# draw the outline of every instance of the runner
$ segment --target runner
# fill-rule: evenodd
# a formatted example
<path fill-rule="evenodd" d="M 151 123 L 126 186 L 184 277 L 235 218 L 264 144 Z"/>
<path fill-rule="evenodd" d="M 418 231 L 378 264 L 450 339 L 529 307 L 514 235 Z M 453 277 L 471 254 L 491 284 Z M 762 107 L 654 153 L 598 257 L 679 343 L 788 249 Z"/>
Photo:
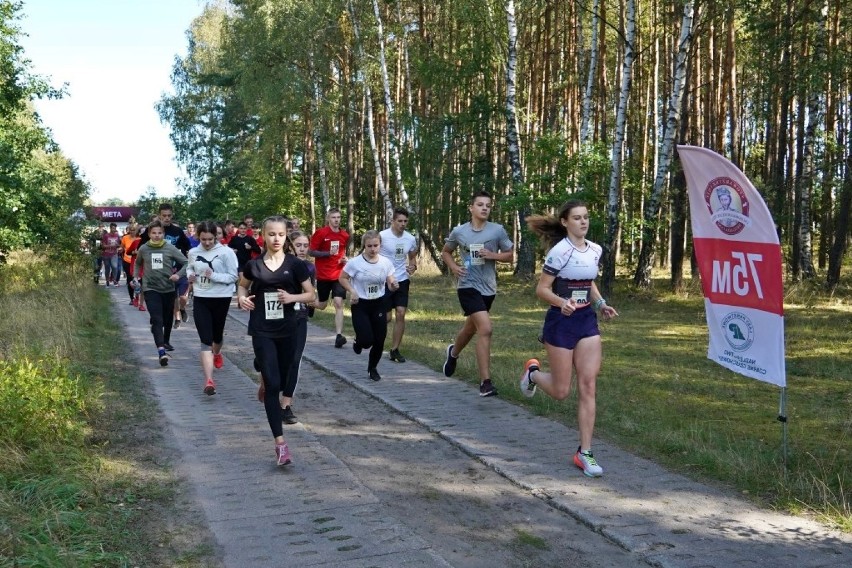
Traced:
<path fill-rule="evenodd" d="M 396 208 L 393 213 L 393 220 L 390 228 L 386 229 L 380 233 L 381 241 L 381 254 L 393 263 L 395 270 L 395 277 L 399 287 L 395 292 L 388 291 L 389 303 L 387 315 L 387 320 L 389 324 L 395 312 L 396 318 L 393 329 L 391 350 L 389 354 L 392 361 L 403 363 L 407 360 L 398 352 L 405 329 L 405 317 L 409 299 L 410 277 L 417 269 L 417 243 L 415 238 L 411 233 L 406 231 L 409 215 L 407 210 L 403 208 Z"/>
<path fill-rule="evenodd" d="M 591 447 L 596 410 L 596 379 L 602 362 L 602 345 L 594 309 L 599 309 L 605 319 L 616 317 L 617 311 L 606 303 L 595 284 L 602 250 L 600 246 L 585 239 L 589 226 L 589 216 L 587 206 L 579 201 L 569 201 L 560 208 L 558 217 L 537 215 L 528 218 L 527 226 L 545 240 L 549 248 L 535 294 L 550 306 L 545 317 L 542 337 L 551 369 L 550 373 L 541 372 L 538 359 L 531 359 L 526 362 L 520 383 L 521 392 L 528 397 L 533 397 L 537 387 L 556 400 L 564 400 L 571 392 L 572 371 L 576 369 L 578 390 L 578 417 L 580 444 L 572 461 L 588 477 L 599 477 L 604 471 L 594 458 Z"/>
<path fill-rule="evenodd" d="M 174 214 L 172 205 L 168 203 L 164 203 L 159 206 L 158 219 L 161 221 L 164 232 L 164 239 L 171 244 L 180 250 L 185 257 L 190 248 L 190 243 L 183 229 L 178 225 L 173 223 Z M 181 320 L 188 321 L 188 314 L 186 311 L 186 307 L 188 300 L 188 291 L 189 285 L 186 277 L 182 277 L 176 282 L 175 289 L 177 297 L 177 302 L 174 302 L 174 328 L 178 328 L 181 324 Z M 146 232 L 142 237 L 143 244 L 147 242 L 149 238 Z"/>
<path fill-rule="evenodd" d="M 247 262 L 253 258 L 251 254 L 255 253 L 259 254 L 261 250 L 254 237 L 248 234 L 248 225 L 244 222 L 240 222 L 238 226 L 237 233 L 229 241 L 228 246 L 233 249 L 238 260 L 238 270 L 241 274 Z"/>
<path fill-rule="evenodd" d="M 344 230 L 340 228 L 341 218 L 341 211 L 336 208 L 330 208 L 326 216 L 326 225 L 315 232 L 311 237 L 309 255 L 315 258 L 317 283 L 318 301 L 317 308 L 325 309 L 330 294 L 335 310 L 335 348 L 341 348 L 346 342 L 346 338 L 342 335 L 344 316 L 343 307 L 346 292 L 339 280 L 341 272 L 347 261 L 346 256 L 346 246 L 350 235 Z"/>
<path fill-rule="evenodd" d="M 394 275 L 394 267 L 391 261 L 380 254 L 381 238 L 378 231 L 369 230 L 361 238 L 362 253 L 344 265 L 339 280 L 344 289 L 349 292 L 353 325 L 355 332 L 353 347 L 355 354 L 360 354 L 364 348 L 370 348 L 367 371 L 370 379 L 374 381 L 382 380 L 376 368 L 382 356 L 387 332 L 387 317 L 388 299 L 385 293 L 387 289 L 394 293 L 399 287 Z"/>
<path fill-rule="evenodd" d="M 141 274 L 145 300 L 150 315 L 151 329 L 158 351 L 160 366 L 167 366 L 169 359 L 168 351 L 175 349 L 169 343 L 172 326 L 172 317 L 175 301 L 175 283 L 185 275 L 187 259 L 181 251 L 164 239 L 165 230 L 162 221 L 157 220 L 149 224 L 146 231 L 149 241 L 141 245 L 137 252 L 135 271 L 137 275 Z M 176 273 L 173 266 L 181 266 Z"/>
<path fill-rule="evenodd" d="M 236 282 L 238 282 L 237 259 L 232 249 L 218 242 L 215 235 L 216 227 L 212 221 L 199 223 L 197 230 L 197 237 L 200 244 L 189 251 L 187 271 L 187 278 L 194 289 L 193 309 L 195 326 L 203 347 L 200 353 L 200 360 L 205 381 L 204 392 L 208 395 L 216 394 L 216 387 L 212 377 L 214 367 L 219 370 L 223 365 L 223 357 L 221 353 L 225 325 Z"/>
<path fill-rule="evenodd" d="M 99 220 L 97 228 L 90 231 L 87 238 L 88 246 L 93 262 L 93 275 L 94 283 L 98 284 L 103 263 L 102 252 L 102 241 L 106 230 L 103 222 Z"/>
<path fill-rule="evenodd" d="M 112 285 L 116 287 L 120 286 L 121 254 L 120 250 L 121 244 L 121 236 L 117 229 L 117 223 L 110 223 L 108 232 L 104 233 L 101 243 L 103 261 L 106 287 Z"/>
<path fill-rule="evenodd" d="M 492 196 L 484 190 L 474 195 L 470 202 L 471 221 L 453 228 L 442 250 L 442 258 L 452 273 L 458 277 L 458 296 L 465 318 L 464 324 L 457 334 L 454 342 L 447 347 L 443 372 L 448 377 L 454 374 L 458 357 L 474 335 L 478 335 L 475 350 L 480 382 L 480 396 L 485 397 L 498 395 L 490 377 L 490 356 L 492 327 L 489 312 L 496 294 L 496 262 L 511 262 L 513 258 L 513 243 L 503 226 L 488 221 L 492 206 Z M 453 253 L 458 247 L 462 265 L 456 264 Z"/>
<path fill-rule="evenodd" d="M 132 244 L 137 239 L 138 227 L 134 222 L 126 226 L 125 233 L 121 239 L 122 262 L 122 266 L 125 276 L 127 290 L 130 298 L 129 305 L 137 305 L 134 301 L 134 289 L 132 281 L 132 264 L 133 260 L 131 248 Z"/>
<path fill-rule="evenodd" d="M 262 224 L 262 231 L 267 248 L 263 255 L 248 262 L 239 283 L 237 295 L 238 307 L 250 312 L 248 332 L 251 336 L 255 355 L 265 384 L 264 405 L 269 425 L 276 443 L 276 456 L 278 465 L 291 464 L 291 456 L 283 435 L 282 412 L 279 397 L 294 362 L 297 321 L 294 304 L 310 302 L 315 296 L 306 264 L 294 256 L 284 252 L 287 239 L 286 222 L 282 216 L 268 217 Z"/>
<path fill-rule="evenodd" d="M 297 329 L 295 339 L 294 363 L 291 367 L 286 381 L 282 391 L 281 403 L 282 409 L 282 419 L 285 424 L 297 424 L 298 420 L 292 409 L 293 398 L 299 378 L 303 353 L 307 337 L 307 319 L 313 316 L 315 301 L 300 303 L 295 306 L 297 318 Z M 309 248 L 309 242 L 308 237 L 297 231 L 289 232 L 289 241 L 295 256 L 306 263 L 310 274 L 312 285 L 315 280 L 315 267 L 308 259 L 307 253 Z M 258 400 L 263 402 L 265 395 L 264 381 L 262 379 L 258 391 Z M 255 367 L 259 372 L 259 365 L 255 359 Z"/>

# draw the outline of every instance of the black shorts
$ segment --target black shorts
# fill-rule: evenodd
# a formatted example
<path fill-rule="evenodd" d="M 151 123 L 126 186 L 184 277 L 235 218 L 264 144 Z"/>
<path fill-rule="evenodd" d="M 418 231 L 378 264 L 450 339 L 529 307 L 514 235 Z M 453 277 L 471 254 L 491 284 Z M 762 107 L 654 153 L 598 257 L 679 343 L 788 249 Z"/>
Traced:
<path fill-rule="evenodd" d="M 176 292 L 178 296 L 185 296 L 188 292 L 189 286 L 189 282 L 187 276 L 181 276 L 175 284 Z"/>
<path fill-rule="evenodd" d="M 495 296 L 485 296 L 475 289 L 471 288 L 461 288 L 457 290 L 459 301 L 465 316 L 470 316 L 471 314 L 483 311 L 490 312 Z"/>
<path fill-rule="evenodd" d="M 324 302 L 328 300 L 330 293 L 332 298 L 346 298 L 346 291 L 338 280 L 317 280 L 317 297 L 320 302 Z"/>
<path fill-rule="evenodd" d="M 386 288 L 386 297 L 388 300 L 388 308 L 389 310 L 394 308 L 401 307 L 407 308 L 409 301 L 409 295 L 410 281 L 408 279 L 398 283 L 400 287 L 395 291 L 390 291 L 390 289 Z"/>

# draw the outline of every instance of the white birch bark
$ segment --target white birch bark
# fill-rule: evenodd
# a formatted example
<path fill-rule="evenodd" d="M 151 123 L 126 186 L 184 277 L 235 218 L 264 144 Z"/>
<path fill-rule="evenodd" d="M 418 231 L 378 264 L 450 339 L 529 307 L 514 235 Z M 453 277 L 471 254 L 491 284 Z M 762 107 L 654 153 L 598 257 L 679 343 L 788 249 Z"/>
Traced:
<path fill-rule="evenodd" d="M 598 39 L 600 24 L 599 20 L 600 6 L 600 0 L 594 0 L 592 8 L 592 15 L 591 26 L 592 30 L 591 39 L 591 43 L 589 51 L 589 65 L 586 84 L 584 91 L 583 98 L 581 116 L 580 145 L 582 146 L 586 145 L 589 139 L 589 125 L 591 120 L 592 104 L 592 98 L 595 78 L 597 74 L 598 57 L 599 53 L 598 44 Z"/>
<path fill-rule="evenodd" d="M 694 0 L 685 0 L 683 7 L 684 11 L 673 73 L 672 87 L 667 107 L 667 116 L 659 156 L 659 163 L 655 176 L 654 184 L 643 213 L 643 233 L 641 249 L 634 278 L 634 284 L 646 288 L 650 286 L 652 269 L 656 250 L 656 228 L 663 189 L 668 178 L 668 171 L 671 164 L 678 124 L 680 120 L 681 100 L 685 88 L 687 63 L 693 35 L 694 11 Z"/>
<path fill-rule="evenodd" d="M 517 37 L 517 29 L 514 0 L 507 0 L 505 7 L 507 19 L 508 37 L 508 49 L 506 65 L 506 111 L 507 130 L 506 135 L 508 157 L 512 173 L 513 194 L 523 186 L 524 178 L 521 161 L 521 153 L 515 104 L 516 100 Z M 518 220 L 521 230 L 520 243 L 515 271 L 516 275 L 523 277 L 532 277 L 534 270 L 534 257 L 530 239 L 524 236 L 526 217 L 529 213 L 529 206 L 519 207 Z"/>
<path fill-rule="evenodd" d="M 321 193 L 323 205 L 323 211 L 327 211 L 330 207 L 330 199 L 328 190 L 327 175 L 327 169 L 325 159 L 324 150 L 319 122 L 319 109 L 322 98 L 322 94 L 320 85 L 314 65 L 314 59 L 313 52 L 309 52 L 309 70 L 312 78 L 313 86 L 313 94 L 311 102 L 311 112 L 313 116 L 313 134 L 317 157 Z"/>
<path fill-rule="evenodd" d="M 385 210 L 385 217 L 388 222 L 392 219 L 393 205 L 390 199 L 384 179 L 382 169 L 379 150 L 377 146 L 375 132 L 372 105 L 372 94 L 368 79 L 365 72 L 361 79 L 364 87 L 367 119 L 368 136 L 374 161 L 374 165 L 377 189 L 382 197 Z M 359 61 L 363 62 L 365 59 L 363 47 L 360 37 L 360 30 L 354 6 L 353 1 L 349 0 L 348 5 L 352 20 L 353 32 L 357 48 Z"/>
<path fill-rule="evenodd" d="M 408 195 L 405 189 L 401 168 L 401 160 L 399 148 L 399 143 L 396 126 L 396 117 L 394 104 L 389 81 L 386 59 L 383 23 L 379 7 L 378 0 L 373 0 L 374 13 L 376 20 L 380 58 L 380 64 L 384 93 L 384 98 L 387 115 L 387 134 L 393 166 L 394 173 L 400 200 L 406 208 L 410 207 Z M 386 219 L 387 227 L 392 222 L 393 214 L 391 210 Z"/>
<path fill-rule="evenodd" d="M 621 197 L 622 166 L 625 140 L 627 110 L 632 84 L 632 68 L 635 58 L 634 44 L 636 35 L 636 0 L 626 0 L 626 9 L 624 45 L 621 84 L 618 106 L 616 114 L 616 130 L 612 148 L 611 163 L 611 173 L 608 193 L 607 216 L 607 231 L 604 249 L 604 273 L 602 283 L 602 288 L 605 294 L 609 292 L 615 279 L 615 266 L 617 261 L 618 249 L 619 220 L 618 213 Z"/>

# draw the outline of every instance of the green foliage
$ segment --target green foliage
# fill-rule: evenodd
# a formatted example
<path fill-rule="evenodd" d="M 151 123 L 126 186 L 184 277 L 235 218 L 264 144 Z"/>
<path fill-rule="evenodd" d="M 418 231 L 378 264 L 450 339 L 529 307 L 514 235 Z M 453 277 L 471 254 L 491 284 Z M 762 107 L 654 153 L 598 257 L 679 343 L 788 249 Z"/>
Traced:
<path fill-rule="evenodd" d="M 69 374 L 67 363 L 60 360 L 44 359 L 34 359 L 24 356 L 0 361 L 0 405 L 4 410 L 0 417 L 0 438 L 25 450 L 33 449 L 45 440 L 51 440 L 57 443 L 79 443 L 83 435 L 82 420 L 87 410 L 86 397 L 81 391 L 80 378 Z"/>

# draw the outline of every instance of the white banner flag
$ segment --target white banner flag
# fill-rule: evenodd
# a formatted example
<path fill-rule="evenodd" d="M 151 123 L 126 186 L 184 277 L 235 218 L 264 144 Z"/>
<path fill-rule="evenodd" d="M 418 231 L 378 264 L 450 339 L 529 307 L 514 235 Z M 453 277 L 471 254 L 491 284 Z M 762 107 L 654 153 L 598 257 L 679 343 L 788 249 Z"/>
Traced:
<path fill-rule="evenodd" d="M 708 149 L 690 146 L 677 146 L 687 181 L 695 252 L 702 283 L 709 334 L 708 358 L 735 372 L 782 387 L 786 387 L 781 249 L 774 222 L 764 201 L 745 175 L 727 159 Z"/>

